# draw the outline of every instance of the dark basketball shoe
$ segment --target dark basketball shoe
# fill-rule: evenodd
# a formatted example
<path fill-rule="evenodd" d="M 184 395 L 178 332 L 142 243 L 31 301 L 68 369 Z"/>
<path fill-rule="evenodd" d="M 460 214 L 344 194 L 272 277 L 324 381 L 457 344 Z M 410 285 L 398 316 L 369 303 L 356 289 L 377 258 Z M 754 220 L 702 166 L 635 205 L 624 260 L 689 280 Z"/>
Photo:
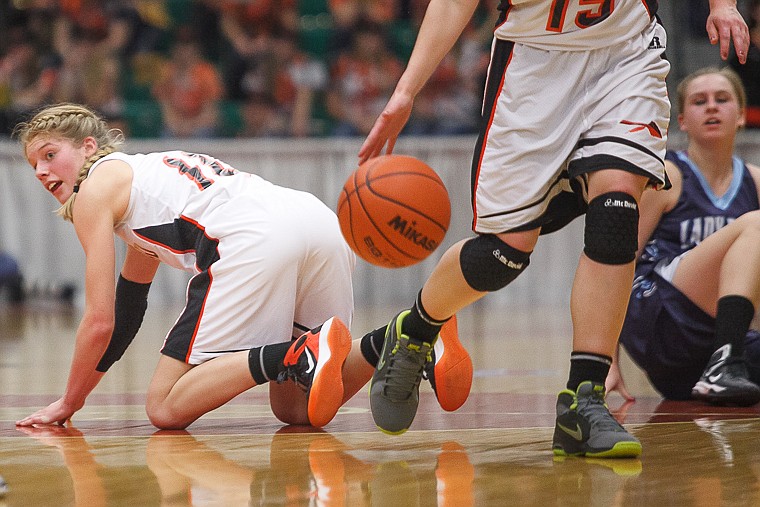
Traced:
<path fill-rule="evenodd" d="M 456 316 L 452 316 L 441 329 L 439 337 L 434 344 L 431 361 L 425 363 L 424 376 L 430 383 L 442 408 L 447 411 L 455 411 L 463 405 L 469 396 L 473 375 L 473 364 L 470 356 L 459 340 L 458 335 Z"/>
<path fill-rule="evenodd" d="M 387 328 L 382 352 L 370 384 L 370 406 L 375 424 L 383 432 L 395 435 L 404 433 L 410 426 L 415 416 L 419 402 L 419 387 L 426 362 L 431 361 L 432 344 L 424 342 L 420 344 L 412 342 L 408 336 L 401 334 L 401 321 L 411 312 L 407 310 L 394 317 L 390 322 Z"/>
<path fill-rule="evenodd" d="M 576 392 L 567 389 L 560 392 L 557 401 L 557 416 L 553 440 L 553 453 L 557 456 L 584 456 L 602 458 L 623 458 L 640 456 L 642 449 L 639 440 L 625 430 L 610 413 L 605 402 L 605 385 L 586 381 L 579 385 Z"/>
<path fill-rule="evenodd" d="M 308 417 L 312 426 L 321 427 L 329 423 L 336 414 L 343 402 L 344 391 L 342 377 L 342 368 L 351 348 L 351 333 L 339 318 L 333 317 L 320 326 L 307 332 L 293 342 L 283 361 L 285 368 L 276 381 L 280 382 L 291 379 L 306 392 L 308 400 Z"/>
<path fill-rule="evenodd" d="M 749 380 L 746 364 L 743 359 L 731 357 L 731 345 L 727 344 L 714 351 L 700 379 L 692 389 L 692 397 L 715 405 L 729 405 L 750 406 L 760 402 L 760 387 Z"/>

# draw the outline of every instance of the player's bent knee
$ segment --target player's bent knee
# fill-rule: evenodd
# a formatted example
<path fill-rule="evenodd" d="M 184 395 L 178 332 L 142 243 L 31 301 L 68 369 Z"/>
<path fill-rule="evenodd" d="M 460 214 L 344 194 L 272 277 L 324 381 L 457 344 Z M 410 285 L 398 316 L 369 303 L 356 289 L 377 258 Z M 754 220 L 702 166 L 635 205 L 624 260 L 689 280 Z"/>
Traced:
<path fill-rule="evenodd" d="M 623 192 L 610 192 L 598 196 L 589 203 L 586 219 L 584 238 L 584 252 L 590 259 L 603 264 L 620 265 L 632 262 L 635 258 L 638 242 L 638 225 L 639 213 L 637 201 L 630 194 Z"/>
<path fill-rule="evenodd" d="M 746 213 L 737 218 L 735 222 L 742 224 L 743 229 L 749 229 L 755 231 L 760 230 L 760 210 L 755 210 Z"/>
<path fill-rule="evenodd" d="M 156 407 L 148 405 L 146 407 L 146 411 L 149 421 L 157 428 L 163 430 L 180 430 L 184 429 L 191 424 L 192 421 L 181 420 L 162 407 Z"/>
<path fill-rule="evenodd" d="M 462 247 L 460 254 L 460 266 L 465 280 L 474 290 L 484 292 L 493 292 L 506 286 L 519 276 L 527 267 L 529 263 L 530 253 L 518 250 L 510 246 L 495 235 L 484 234 L 466 241 Z"/>

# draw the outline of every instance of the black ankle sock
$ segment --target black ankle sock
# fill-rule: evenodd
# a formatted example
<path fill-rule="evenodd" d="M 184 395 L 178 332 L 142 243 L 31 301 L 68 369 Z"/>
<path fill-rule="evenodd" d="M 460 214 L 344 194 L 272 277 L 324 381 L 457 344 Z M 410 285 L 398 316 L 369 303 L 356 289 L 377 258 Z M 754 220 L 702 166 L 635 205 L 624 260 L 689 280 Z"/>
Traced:
<path fill-rule="evenodd" d="M 579 384 L 585 381 L 591 381 L 597 383 L 604 384 L 613 359 L 608 356 L 598 354 L 582 352 L 572 352 L 569 378 L 567 384 L 567 388 L 575 392 Z"/>
<path fill-rule="evenodd" d="M 360 348 L 363 356 L 370 365 L 374 367 L 377 365 L 384 344 L 384 340 L 387 326 L 383 326 L 368 333 L 360 340 Z"/>
<path fill-rule="evenodd" d="M 742 358 L 744 351 L 744 344 L 748 330 L 755 313 L 755 309 L 752 303 L 746 297 L 735 295 L 728 295 L 719 299 L 717 305 L 717 311 L 715 329 L 715 349 L 727 344 L 731 344 L 731 357 L 738 358 Z"/>
<path fill-rule="evenodd" d="M 428 315 L 423 306 L 421 300 L 421 290 L 418 294 L 415 304 L 411 309 L 410 313 L 406 316 L 402 322 L 402 333 L 409 337 L 411 341 L 432 343 L 442 327 L 448 319 L 440 321 L 434 319 Z"/>
<path fill-rule="evenodd" d="M 283 368 L 283 361 L 293 342 L 284 342 L 282 343 L 274 344 L 257 347 L 250 349 L 248 357 L 249 369 L 253 378 L 257 385 L 261 385 L 272 380 L 276 380 L 279 373 Z"/>

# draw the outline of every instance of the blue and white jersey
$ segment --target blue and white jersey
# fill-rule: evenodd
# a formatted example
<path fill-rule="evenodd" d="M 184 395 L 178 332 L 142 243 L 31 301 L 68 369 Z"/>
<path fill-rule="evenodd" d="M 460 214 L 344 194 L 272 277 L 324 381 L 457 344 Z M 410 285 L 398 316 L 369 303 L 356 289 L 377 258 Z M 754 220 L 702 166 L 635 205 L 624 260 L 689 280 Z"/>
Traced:
<path fill-rule="evenodd" d="M 658 5 L 658 0 L 599 0 L 595 1 L 581 0 L 503 0 L 499 6 L 501 13 L 495 29 L 495 38 L 512 41 L 548 50 L 592 50 L 610 46 L 630 39 L 643 32 L 655 18 Z M 652 44 L 658 45 L 658 41 L 653 40 Z"/>
<path fill-rule="evenodd" d="M 676 152 L 668 151 L 665 158 L 678 166 L 682 175 L 682 189 L 677 203 L 673 209 L 664 214 L 645 247 L 637 264 L 636 276 L 648 274 L 660 261 L 672 259 L 693 248 L 710 235 L 745 213 L 760 208 L 756 184 L 744 162 L 737 157 L 733 158 L 733 176 L 728 190 L 721 196 L 715 195 L 698 168 L 688 157 L 685 151 Z"/>

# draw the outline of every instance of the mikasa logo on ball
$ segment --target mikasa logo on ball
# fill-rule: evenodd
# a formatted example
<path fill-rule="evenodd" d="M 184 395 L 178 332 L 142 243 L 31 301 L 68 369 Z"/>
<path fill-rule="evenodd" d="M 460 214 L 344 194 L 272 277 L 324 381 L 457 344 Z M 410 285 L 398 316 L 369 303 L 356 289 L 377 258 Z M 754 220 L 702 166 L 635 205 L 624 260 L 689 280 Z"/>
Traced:
<path fill-rule="evenodd" d="M 426 250 L 433 251 L 438 245 L 436 241 L 428 238 L 426 235 L 415 229 L 416 222 L 412 221 L 410 225 L 408 220 L 404 219 L 399 215 L 397 215 L 386 224 L 391 227 L 403 237 L 411 241 L 415 244 L 420 246 Z"/>

